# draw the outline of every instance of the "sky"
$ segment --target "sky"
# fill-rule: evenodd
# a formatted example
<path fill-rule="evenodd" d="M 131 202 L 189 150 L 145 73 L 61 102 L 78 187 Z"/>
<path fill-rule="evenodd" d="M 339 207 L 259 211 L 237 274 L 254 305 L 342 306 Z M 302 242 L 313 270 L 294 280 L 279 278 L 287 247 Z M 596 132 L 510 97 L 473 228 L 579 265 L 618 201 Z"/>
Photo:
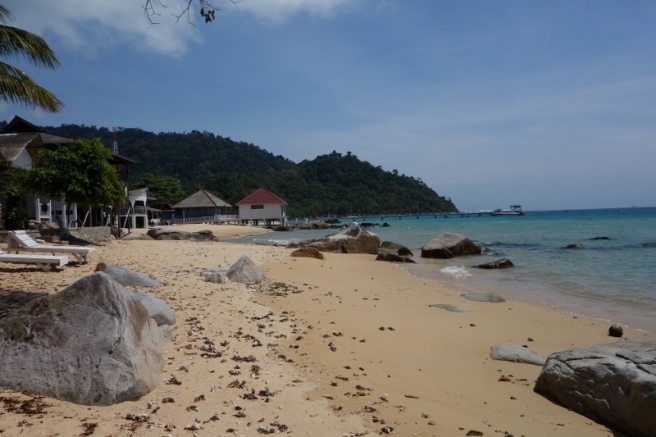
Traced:
<path fill-rule="evenodd" d="M 193 0 L 191 14 L 176 18 L 186 0 L 162 0 L 150 24 L 143 7 L 146 0 L 3 0 L 16 19 L 13 25 L 43 36 L 63 64 L 59 70 L 43 70 L 17 59 L 2 59 L 19 67 L 65 102 L 65 109 L 54 115 L 19 105 L 0 103 L 0 118 L 8 121 L 16 114 L 38 125 L 82 124 L 100 127 L 132 127 L 154 132 L 205 131 L 253 144 L 298 162 L 335 151 L 352 153 L 374 165 L 421 179 L 439 194 L 451 198 L 460 210 L 481 210 L 520 204 L 527 210 L 602 208 L 656 205 L 656 1 L 559 0 L 215 0 L 216 21 L 206 25 L 200 18 L 197 0 Z"/>

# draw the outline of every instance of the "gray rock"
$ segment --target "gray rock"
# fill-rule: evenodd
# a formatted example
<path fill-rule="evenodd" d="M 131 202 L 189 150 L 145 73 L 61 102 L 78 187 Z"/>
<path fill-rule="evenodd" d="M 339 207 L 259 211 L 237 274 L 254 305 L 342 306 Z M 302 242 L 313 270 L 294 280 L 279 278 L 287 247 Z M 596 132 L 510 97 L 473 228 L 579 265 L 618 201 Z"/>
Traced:
<path fill-rule="evenodd" d="M 121 237 L 121 240 L 125 241 L 138 240 L 153 240 L 153 238 L 149 235 L 138 232 L 130 232 L 125 235 L 125 236 Z"/>
<path fill-rule="evenodd" d="M 613 343 L 568 350 L 551 354 L 536 382 L 535 391 L 547 395 L 564 406 L 631 437 L 656 437 L 656 358 L 656 342 L 638 342 L 621 340 Z"/>
<path fill-rule="evenodd" d="M 162 300 L 149 294 L 138 291 L 132 291 L 135 295 L 144 306 L 147 309 L 149 317 L 155 320 L 158 326 L 166 325 L 171 326 L 175 325 L 176 321 L 175 316 L 175 312 Z"/>
<path fill-rule="evenodd" d="M 133 271 L 123 266 L 114 265 L 106 268 L 106 269 L 102 271 L 123 286 L 133 286 L 156 287 L 160 287 L 164 285 L 144 274 Z"/>
<path fill-rule="evenodd" d="M 147 233 L 149 236 L 157 240 L 182 240 L 205 241 L 211 241 L 215 239 L 211 230 L 203 230 L 196 232 L 190 232 L 167 227 L 162 228 L 157 228 L 149 229 Z"/>
<path fill-rule="evenodd" d="M 390 252 L 402 256 L 413 256 L 412 251 L 407 247 L 403 245 L 394 242 L 388 241 L 383 241 L 379 248 L 379 253 L 385 253 Z"/>
<path fill-rule="evenodd" d="M 219 271 L 215 271 L 205 275 L 205 282 L 208 282 L 218 284 L 222 284 L 226 282 L 226 277 L 224 272 Z"/>
<path fill-rule="evenodd" d="M 134 401 L 148 393 L 158 385 L 163 362 L 159 347 L 166 342 L 167 329 L 160 329 L 155 321 L 149 317 L 148 311 L 136 296 L 105 274 L 100 272 L 79 280 L 57 294 L 45 296 L 34 300 L 12 314 L 0 320 L 0 386 L 19 391 L 23 391 L 85 405 L 110 405 L 125 401 Z"/>
<path fill-rule="evenodd" d="M 491 347 L 491 358 L 495 360 L 499 360 L 513 362 L 532 364 L 542 366 L 544 365 L 545 360 L 542 356 L 528 348 L 512 344 L 499 344 Z"/>
<path fill-rule="evenodd" d="M 474 267 L 484 269 L 503 269 L 513 267 L 514 265 L 510 260 L 506 258 L 501 259 L 490 262 L 473 266 Z"/>
<path fill-rule="evenodd" d="M 376 260 L 391 262 L 414 263 L 414 260 L 406 256 L 401 256 L 394 253 L 388 252 L 379 252 L 378 256 L 377 256 Z"/>
<path fill-rule="evenodd" d="M 263 281 L 265 278 L 260 268 L 247 256 L 242 256 L 237 262 L 230 267 L 226 273 L 226 275 L 231 281 L 241 283 L 257 283 Z"/>
<path fill-rule="evenodd" d="M 474 301 L 483 302 L 499 303 L 506 302 L 504 298 L 497 294 L 493 293 L 466 293 L 461 295 L 463 298 Z"/>
<path fill-rule="evenodd" d="M 314 247 L 323 252 L 359 253 L 378 254 L 378 248 L 380 243 L 380 239 L 377 235 L 367 231 L 357 224 L 353 224 L 323 238 L 307 240 L 302 242 L 290 244 L 288 247 L 292 248 L 303 247 Z"/>
<path fill-rule="evenodd" d="M 451 312 L 467 312 L 471 311 L 467 308 L 463 306 L 452 304 L 432 304 L 427 306 L 432 307 L 434 307 L 444 309 Z"/>
<path fill-rule="evenodd" d="M 421 256 L 429 258 L 439 258 L 446 259 L 459 256 L 472 255 L 476 255 L 480 254 L 482 250 L 480 246 L 475 245 L 471 240 L 462 234 L 454 233 L 444 233 L 439 235 L 425 245 L 422 249 Z"/>

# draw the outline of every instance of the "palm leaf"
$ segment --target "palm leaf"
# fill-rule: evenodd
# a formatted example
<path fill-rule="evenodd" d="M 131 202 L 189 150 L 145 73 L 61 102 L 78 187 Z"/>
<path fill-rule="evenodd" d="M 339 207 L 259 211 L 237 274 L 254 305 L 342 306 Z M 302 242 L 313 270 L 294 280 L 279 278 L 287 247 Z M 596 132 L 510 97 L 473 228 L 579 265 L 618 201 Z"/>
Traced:
<path fill-rule="evenodd" d="M 55 95 L 36 84 L 30 77 L 20 70 L 6 63 L 0 62 L 0 100 L 7 102 L 18 103 L 22 103 L 35 108 L 40 108 L 47 111 L 56 112 L 62 109 L 64 105 Z"/>

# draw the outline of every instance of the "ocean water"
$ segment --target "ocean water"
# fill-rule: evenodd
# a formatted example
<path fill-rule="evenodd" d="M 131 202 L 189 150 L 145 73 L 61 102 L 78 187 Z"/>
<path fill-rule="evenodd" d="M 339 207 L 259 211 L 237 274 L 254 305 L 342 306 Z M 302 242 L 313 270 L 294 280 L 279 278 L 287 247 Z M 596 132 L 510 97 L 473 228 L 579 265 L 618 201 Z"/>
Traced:
<path fill-rule="evenodd" d="M 359 222 L 389 223 L 389 227 L 368 228 L 383 240 L 390 240 L 407 246 L 415 251 L 415 263 L 400 266 L 415 276 L 436 281 L 450 288 L 465 292 L 495 292 L 511 299 L 552 307 L 571 314 L 591 317 L 656 333 L 656 247 L 642 247 L 641 243 L 656 242 L 656 208 L 639 208 L 556 211 L 529 211 L 523 216 L 496 216 L 472 214 L 468 216 L 444 216 L 364 217 L 341 219 L 342 223 Z M 482 255 L 442 260 L 424 259 L 419 256 L 421 247 L 442 232 L 458 232 L 489 249 Z M 262 244 L 282 244 L 326 235 L 334 230 L 316 230 L 310 231 L 276 232 L 239 238 L 232 241 Z M 510 259 L 516 267 L 502 270 L 481 270 L 471 266 L 504 257 Z M 582 249 L 565 249 L 566 244 L 581 243 Z"/>

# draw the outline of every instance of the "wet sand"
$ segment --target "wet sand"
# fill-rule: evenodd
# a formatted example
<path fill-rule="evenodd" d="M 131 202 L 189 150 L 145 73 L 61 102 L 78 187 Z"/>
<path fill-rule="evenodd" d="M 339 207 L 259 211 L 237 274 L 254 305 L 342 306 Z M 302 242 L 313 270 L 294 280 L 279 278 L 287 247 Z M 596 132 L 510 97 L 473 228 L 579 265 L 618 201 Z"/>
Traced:
<path fill-rule="evenodd" d="M 96 248 L 87 265 L 70 265 L 55 273 L 18 265 L 0 264 L 0 301 L 17 295 L 25 299 L 59 291 L 77 279 L 93 273 L 96 263 L 119 264 L 146 274 L 166 285 L 157 289 L 139 288 L 166 301 L 176 312 L 175 339 L 164 348 L 165 366 L 159 387 L 142 399 L 109 407 L 89 407 L 3 390 L 0 396 L 0 429 L 7 435 L 42 436 L 96 435 L 100 436 L 261 435 L 264 431 L 301 436 L 375 435 L 387 431 L 400 436 L 465 436 L 471 429 L 489 435 L 539 436 L 550 435 L 613 436 L 611 431 L 532 392 L 541 367 L 490 360 L 490 346 L 501 343 L 524 344 L 546 357 L 549 353 L 568 348 L 615 341 L 607 335 L 608 325 L 516 302 L 492 304 L 469 301 L 431 281 L 415 278 L 394 264 L 375 261 L 372 255 L 325 254 L 326 260 L 290 258 L 288 249 L 268 246 L 240 245 L 222 242 L 161 241 L 111 241 Z M 263 268 L 268 280 L 257 285 L 207 283 L 198 273 L 203 269 L 232 264 L 242 255 L 247 255 Z M 187 230 L 210 229 L 220 237 L 260 231 L 253 228 L 199 225 L 181 227 Z M 201 358 L 199 348 L 209 340 L 223 353 L 219 358 Z M 466 313 L 453 313 L 428 305 L 453 302 L 471 309 Z M 624 337 L 648 341 L 644 333 L 628 330 Z"/>

